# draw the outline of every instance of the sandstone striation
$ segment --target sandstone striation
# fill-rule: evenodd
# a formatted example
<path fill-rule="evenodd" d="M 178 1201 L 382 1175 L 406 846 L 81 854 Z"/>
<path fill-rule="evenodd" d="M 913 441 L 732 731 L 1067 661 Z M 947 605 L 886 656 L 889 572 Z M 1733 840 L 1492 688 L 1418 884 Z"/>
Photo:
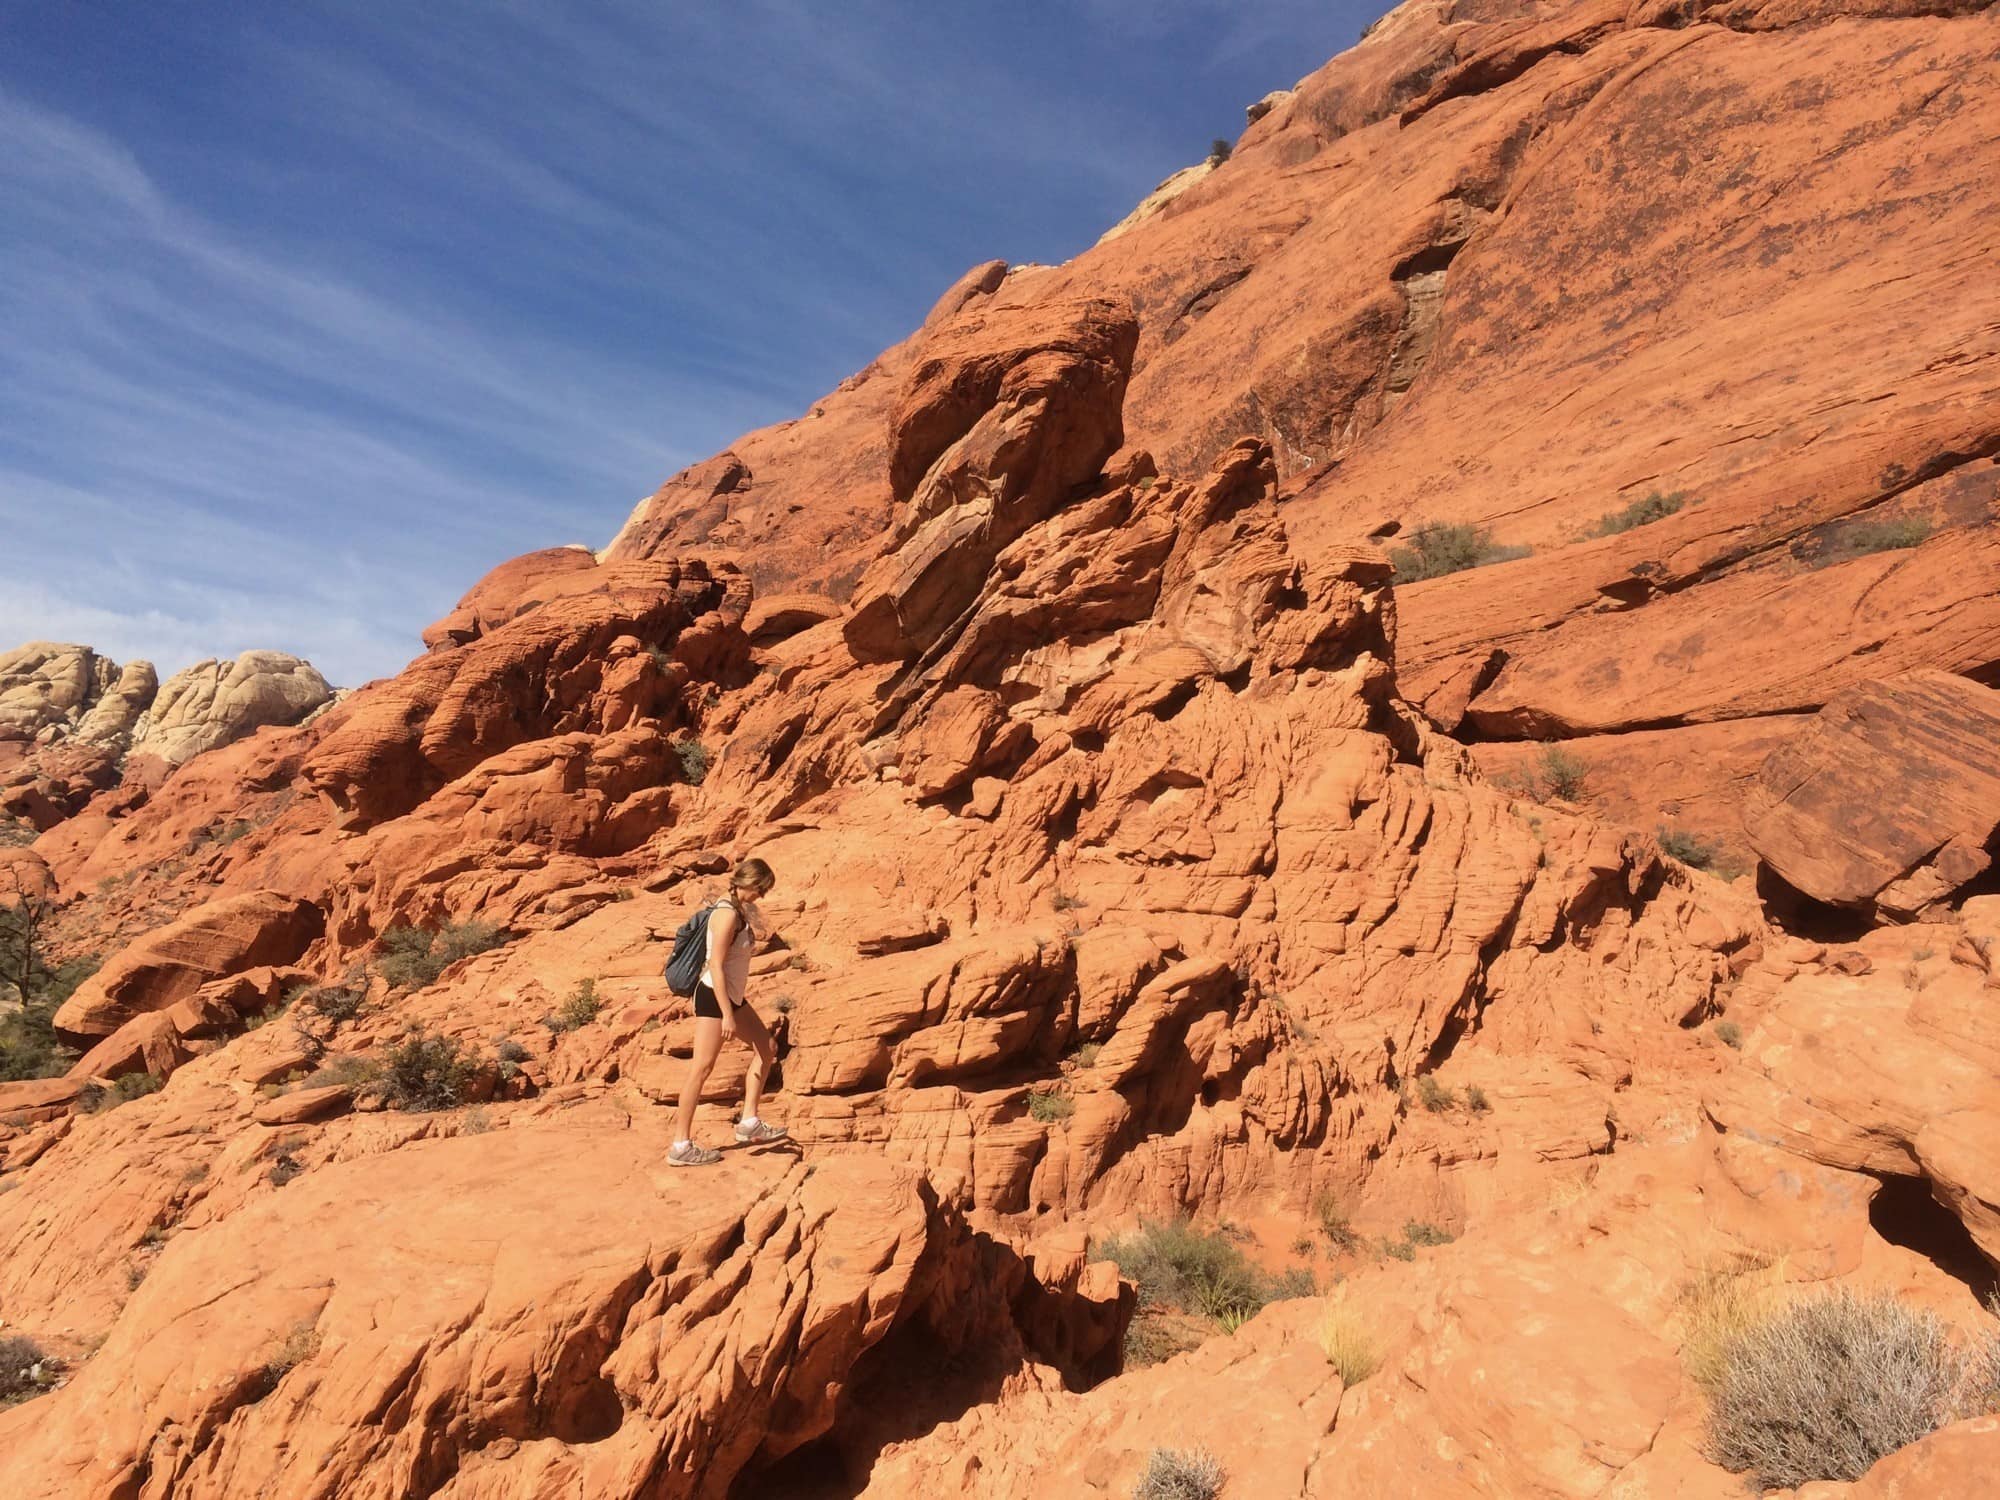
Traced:
<path fill-rule="evenodd" d="M 2000 693 L 1952 674 L 1928 670 L 1859 686 L 1836 695 L 1810 723 L 1771 752 L 1744 803 L 1744 828 L 1759 857 L 1790 885 L 1823 902 L 1905 918 L 1939 902 L 1989 868 L 2000 825 Z"/>

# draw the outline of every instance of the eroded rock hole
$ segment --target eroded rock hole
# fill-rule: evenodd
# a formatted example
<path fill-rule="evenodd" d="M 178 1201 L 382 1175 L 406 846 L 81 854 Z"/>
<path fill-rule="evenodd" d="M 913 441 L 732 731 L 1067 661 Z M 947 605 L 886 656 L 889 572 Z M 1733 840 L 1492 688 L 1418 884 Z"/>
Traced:
<path fill-rule="evenodd" d="M 1898 1176 L 1878 1178 L 1882 1185 L 1869 1205 L 1870 1226 L 1885 1240 L 1925 1257 L 1941 1271 L 1966 1285 L 1975 1298 L 1983 1304 L 2000 1290 L 2000 1275 L 1982 1253 L 1960 1219 L 1934 1197 L 1927 1178 Z"/>

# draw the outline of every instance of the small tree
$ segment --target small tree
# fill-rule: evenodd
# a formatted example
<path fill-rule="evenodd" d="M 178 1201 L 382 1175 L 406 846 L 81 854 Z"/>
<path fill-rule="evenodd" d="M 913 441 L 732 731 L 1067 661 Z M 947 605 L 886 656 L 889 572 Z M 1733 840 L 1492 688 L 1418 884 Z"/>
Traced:
<path fill-rule="evenodd" d="M 1212 141 L 1208 160 L 1213 164 L 1219 165 L 1229 159 L 1232 153 L 1232 144 L 1227 138 L 1216 138 Z"/>

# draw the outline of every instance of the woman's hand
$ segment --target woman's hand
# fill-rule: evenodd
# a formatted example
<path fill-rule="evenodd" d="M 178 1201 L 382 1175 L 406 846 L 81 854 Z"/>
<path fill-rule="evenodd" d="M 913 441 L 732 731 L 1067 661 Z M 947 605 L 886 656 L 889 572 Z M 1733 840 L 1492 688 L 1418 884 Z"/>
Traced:
<path fill-rule="evenodd" d="M 718 1007 L 721 1012 L 720 1026 L 722 1039 L 733 1040 L 738 1032 L 734 1014 L 734 1007 L 727 999 L 721 999 Z"/>

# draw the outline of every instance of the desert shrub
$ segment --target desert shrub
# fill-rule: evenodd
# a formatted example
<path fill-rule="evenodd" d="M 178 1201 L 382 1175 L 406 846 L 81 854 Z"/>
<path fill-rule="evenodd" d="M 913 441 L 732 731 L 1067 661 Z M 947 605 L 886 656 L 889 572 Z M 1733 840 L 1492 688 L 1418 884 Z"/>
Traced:
<path fill-rule="evenodd" d="M 1102 1044 L 1094 1041 L 1081 1044 L 1072 1055 L 1074 1063 L 1080 1068 L 1088 1068 L 1094 1064 L 1102 1049 Z"/>
<path fill-rule="evenodd" d="M 1686 830 L 1662 827 L 1658 833 L 1658 841 L 1663 852 L 1684 864 L 1696 869 L 1709 870 L 1715 866 L 1721 851 L 1718 846 Z"/>
<path fill-rule="evenodd" d="M 1796 1301 L 1750 1320 L 1720 1345 L 1707 1387 L 1710 1405 L 1707 1430 L 1710 1456 L 1727 1469 L 1748 1473 L 1765 1488 L 1796 1487 L 1817 1480 L 1857 1480 L 1879 1459 L 1955 1419 L 1964 1392 L 1967 1361 L 1935 1314 L 1884 1295 L 1864 1297 L 1842 1290 Z"/>
<path fill-rule="evenodd" d="M 283 1187 L 305 1171 L 304 1165 L 296 1156 L 289 1152 L 282 1152 L 273 1161 L 267 1173 L 268 1179 L 274 1187 Z"/>
<path fill-rule="evenodd" d="M 711 751 L 699 741 L 689 739 L 676 742 L 672 747 L 679 761 L 683 780 L 691 785 L 698 786 L 703 783 L 712 763 Z"/>
<path fill-rule="evenodd" d="M 1479 1114 L 1489 1113 L 1492 1107 L 1489 1099 L 1483 1089 L 1475 1085 L 1469 1085 L 1465 1091 L 1464 1098 L 1466 1106 L 1472 1113 Z"/>
<path fill-rule="evenodd" d="M 1239 1318 L 1253 1314 L 1270 1298 L 1264 1279 L 1236 1245 L 1221 1233 L 1200 1231 L 1184 1218 L 1165 1222 L 1143 1221 L 1135 1234 L 1107 1240 L 1095 1248 L 1097 1254 L 1118 1264 L 1121 1274 L 1136 1282 L 1142 1304 L 1192 1311 L 1217 1320 L 1227 1315 Z"/>
<path fill-rule="evenodd" d="M 401 1111 L 422 1112 L 452 1108 L 462 1104 L 476 1066 L 457 1039 L 418 1031 L 410 1034 L 384 1051 L 380 1084 L 385 1102 Z"/>
<path fill-rule="evenodd" d="M 1398 1260 L 1408 1262 L 1414 1261 L 1416 1246 L 1406 1241 L 1384 1241 L 1383 1246 L 1383 1254 Z"/>
<path fill-rule="evenodd" d="M 1128 1325 L 1123 1343 L 1123 1366 L 1130 1370 L 1155 1365 L 1197 1346 L 1199 1342 L 1185 1320 L 1150 1309 L 1140 1309 Z"/>
<path fill-rule="evenodd" d="M 1211 143 L 1208 159 L 1211 163 L 1219 164 L 1228 160 L 1232 153 L 1232 144 L 1227 138 L 1214 138 Z"/>
<path fill-rule="evenodd" d="M 296 1087 L 303 1089 L 343 1086 L 359 1091 L 381 1082 L 384 1070 L 381 1061 L 359 1054 L 348 1053 L 335 1056 L 297 1080 Z"/>
<path fill-rule="evenodd" d="M 1813 560 L 1813 567 L 1824 567 L 1856 558 L 1886 551 L 1914 548 L 1927 539 L 1932 531 L 1931 523 L 1920 518 L 1908 517 L 1894 520 L 1853 522 L 1839 529 L 1829 537 Z"/>
<path fill-rule="evenodd" d="M 1427 521 L 1418 524 L 1409 535 L 1409 545 L 1390 548 L 1389 555 L 1398 582 L 1409 583 L 1443 576 L 1528 555 L 1532 549 L 1497 545 L 1486 528 L 1465 524 L 1456 525 Z"/>
<path fill-rule="evenodd" d="M 1031 1091 L 1028 1096 L 1028 1110 L 1031 1118 L 1042 1123 L 1056 1123 L 1070 1118 L 1074 1114 L 1075 1104 L 1069 1096 L 1053 1092 Z"/>
<path fill-rule="evenodd" d="M 1084 908 L 1088 903 L 1081 898 L 1057 889 L 1052 898 L 1052 909 L 1057 912 L 1066 912 Z"/>
<path fill-rule="evenodd" d="M 1416 1081 L 1416 1090 L 1419 1102 L 1430 1113 L 1445 1113 L 1456 1107 L 1458 1101 L 1454 1092 L 1442 1084 L 1432 1074 L 1423 1074 Z"/>
<path fill-rule="evenodd" d="M 460 959 L 498 947 L 508 941 L 508 934 L 493 925 L 479 922 L 448 924 L 434 933 L 406 925 L 392 926 L 381 935 L 377 969 L 391 985 L 403 989 L 420 989 L 435 981 L 447 967 Z"/>
<path fill-rule="evenodd" d="M 1161 1447 L 1153 1450 L 1149 1457 L 1148 1465 L 1133 1492 L 1133 1500 L 1214 1500 L 1221 1492 L 1226 1473 L 1218 1459 L 1204 1448 L 1172 1449 Z"/>
<path fill-rule="evenodd" d="M 1742 1035 L 1740 1025 L 1732 1020 L 1724 1019 L 1716 1023 L 1714 1030 L 1716 1038 L 1732 1049 L 1740 1049 L 1742 1044 Z"/>
<path fill-rule="evenodd" d="M 1315 1199 L 1313 1207 L 1321 1231 L 1334 1248 L 1340 1250 L 1352 1250 L 1358 1246 L 1361 1237 L 1353 1230 L 1346 1214 L 1342 1211 L 1338 1200 L 1331 1193 L 1322 1193 Z"/>
<path fill-rule="evenodd" d="M 303 1011 L 335 1025 L 354 1019 L 365 1005 L 365 994 L 361 989 L 346 985 L 327 985 L 304 988 L 288 1001 Z"/>
<path fill-rule="evenodd" d="M 1589 763 L 1558 745 L 1548 745 L 1538 754 L 1536 770 L 1536 783 L 1542 798 L 1575 802 L 1586 796 L 1589 774 Z"/>
<path fill-rule="evenodd" d="M 551 1032 L 560 1034 L 576 1030 L 594 1021 L 603 1009 L 603 1001 L 597 997 L 594 979 L 583 979 L 550 1017 L 545 1018 L 544 1023 Z"/>
<path fill-rule="evenodd" d="M 158 1092 L 164 1085 L 165 1079 L 151 1073 L 135 1072 L 118 1077 L 108 1088 L 94 1083 L 86 1085 L 79 1093 L 76 1107 L 80 1112 L 92 1114 L 108 1112 L 136 1099 Z"/>
<path fill-rule="evenodd" d="M 34 826 L 25 820 L 9 815 L 0 815 L 0 847 L 23 847 L 33 843 L 40 836 Z"/>
<path fill-rule="evenodd" d="M 1328 1298 L 1318 1334 L 1320 1345 L 1329 1363 L 1339 1375 L 1344 1385 L 1350 1387 L 1362 1383 L 1380 1367 L 1380 1353 L 1372 1335 L 1351 1306 L 1341 1297 Z"/>
<path fill-rule="evenodd" d="M 1585 535 L 1589 537 L 1600 537 L 1618 534 L 1664 519 L 1683 508 L 1690 498 L 1685 491 L 1663 492 L 1655 491 L 1618 511 L 1607 513 Z"/>
<path fill-rule="evenodd" d="M 42 938 L 42 924 L 50 912 L 46 903 L 25 899 L 0 905 L 0 981 L 19 991 L 21 1008 L 0 1016 L 0 1082 L 59 1076 L 75 1061 L 77 1053 L 58 1044 L 52 1016 L 101 962 L 95 953 L 53 963 Z"/>
<path fill-rule="evenodd" d="M 265 1394 L 274 1389 L 286 1374 L 318 1353 L 322 1344 L 321 1334 L 309 1323 L 301 1322 L 293 1327 L 263 1368 L 261 1374 Z"/>
<path fill-rule="evenodd" d="M 1404 1230 L 1405 1243 L 1419 1247 L 1434 1247 L 1452 1243 L 1454 1236 L 1439 1226 L 1423 1221 L 1407 1221 Z"/>
<path fill-rule="evenodd" d="M 1518 771 L 1495 774 L 1492 778 L 1495 784 L 1515 795 L 1538 801 L 1583 801 L 1588 795 L 1590 764 L 1558 744 L 1545 747 Z M 1540 819 L 1535 817 L 1529 821 L 1538 839 L 1542 837 Z"/>
<path fill-rule="evenodd" d="M 1267 1300 L 1273 1302 L 1295 1300 L 1316 1295 L 1318 1290 L 1316 1279 L 1310 1269 L 1303 1267 L 1291 1267 L 1272 1277 L 1267 1284 Z"/>
<path fill-rule="evenodd" d="M 19 1010 L 0 1016 L 0 1082 L 60 1076 L 76 1061 L 77 1053 L 61 1046 L 57 1040 L 52 1019 L 56 1006 L 29 1002 Z"/>
<path fill-rule="evenodd" d="M 5 1407 L 40 1394 L 53 1384 L 53 1362 L 33 1339 L 18 1335 L 0 1335 L 0 1407 Z"/>

